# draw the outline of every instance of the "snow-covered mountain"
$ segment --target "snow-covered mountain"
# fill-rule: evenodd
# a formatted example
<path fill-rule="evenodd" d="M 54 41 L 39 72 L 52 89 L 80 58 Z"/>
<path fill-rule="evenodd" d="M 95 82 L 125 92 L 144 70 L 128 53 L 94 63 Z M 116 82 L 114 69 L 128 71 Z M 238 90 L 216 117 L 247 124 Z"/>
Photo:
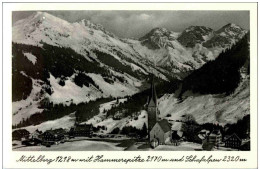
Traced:
<path fill-rule="evenodd" d="M 164 28 L 157 28 L 153 29 L 148 33 L 139 39 L 141 42 L 133 42 L 133 40 L 131 44 L 136 51 L 149 60 L 153 62 L 157 65 L 176 74 L 181 74 L 197 69 L 207 62 L 214 59 L 218 56 L 220 52 L 229 47 L 239 40 L 245 35 L 247 31 L 238 26 L 234 24 L 229 24 L 216 31 L 210 28 L 203 26 L 191 26 L 187 28 L 182 32 L 176 32 L 170 31 Z"/>
<path fill-rule="evenodd" d="M 233 24 L 224 27 L 218 31 L 214 31 L 209 28 L 198 26 L 189 27 L 181 33 L 168 30 L 164 28 L 155 28 L 138 40 L 130 39 L 122 39 L 107 30 L 101 25 L 92 23 L 88 20 L 84 19 L 78 22 L 71 23 L 49 14 L 45 12 L 37 12 L 27 18 L 18 21 L 13 25 L 12 32 L 13 50 L 12 54 L 13 66 L 13 125 L 18 124 L 36 113 L 40 113 L 44 111 L 42 104 L 46 104 L 46 100 L 54 104 L 62 104 L 66 105 L 84 103 L 98 99 L 98 98 L 121 97 L 129 96 L 139 92 L 147 87 L 147 80 L 150 73 L 154 74 L 157 78 L 163 81 L 167 81 L 171 79 L 180 79 L 190 71 L 197 69 L 210 60 L 214 60 L 221 51 L 243 37 L 246 31 L 239 27 Z M 222 44 L 217 43 L 219 38 L 225 39 Z"/>
<path fill-rule="evenodd" d="M 178 38 L 178 41 L 184 46 L 192 48 L 193 47 L 198 43 L 200 44 L 207 41 L 213 37 L 214 31 L 210 28 L 203 26 L 191 26 L 187 28 L 186 28 Z"/>
<path fill-rule="evenodd" d="M 203 46 L 210 48 L 214 48 L 219 47 L 225 48 L 230 47 L 230 44 L 234 44 L 240 39 L 247 33 L 247 31 L 243 29 L 239 26 L 235 24 L 231 23 L 229 23 L 221 28 L 215 32 L 214 31 L 214 36 L 203 44 Z"/>

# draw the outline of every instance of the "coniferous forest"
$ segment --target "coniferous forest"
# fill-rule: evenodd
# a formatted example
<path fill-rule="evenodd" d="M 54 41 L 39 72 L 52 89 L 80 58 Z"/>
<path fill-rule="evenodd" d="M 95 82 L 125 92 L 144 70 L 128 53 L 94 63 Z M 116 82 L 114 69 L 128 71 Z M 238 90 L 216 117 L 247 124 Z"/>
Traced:
<path fill-rule="evenodd" d="M 188 90 L 190 90 L 195 93 L 206 94 L 218 94 L 222 93 L 231 94 L 235 90 L 238 85 L 240 81 L 240 68 L 245 65 L 245 64 L 249 59 L 249 47 L 248 42 L 249 34 L 247 34 L 237 43 L 230 48 L 224 51 L 214 60 L 208 62 L 199 69 L 196 70 L 186 77 L 183 81 L 182 89 L 181 94 Z M 250 65 L 246 65 L 248 70 Z"/>

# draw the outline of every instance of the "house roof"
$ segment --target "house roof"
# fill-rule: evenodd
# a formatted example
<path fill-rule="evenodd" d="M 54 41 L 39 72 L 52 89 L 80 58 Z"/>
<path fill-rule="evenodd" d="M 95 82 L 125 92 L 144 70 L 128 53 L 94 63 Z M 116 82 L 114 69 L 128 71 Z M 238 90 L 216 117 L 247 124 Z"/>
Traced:
<path fill-rule="evenodd" d="M 17 133 L 21 134 L 24 133 L 28 133 L 29 135 L 29 131 L 28 131 L 25 129 L 19 129 L 12 132 L 13 133 Z"/>
<path fill-rule="evenodd" d="M 90 130 L 92 126 L 91 124 L 84 124 L 80 125 L 77 125 L 74 129 L 73 131 L 79 131 Z"/>
<path fill-rule="evenodd" d="M 66 133 L 66 131 L 64 129 L 60 128 L 59 129 L 51 130 L 53 129 L 49 130 L 46 130 L 45 133 L 48 132 L 53 135 L 58 134 L 56 135 L 61 135 Z"/>
<path fill-rule="evenodd" d="M 43 132 L 37 129 L 32 133 L 35 133 L 42 134 Z"/>
<path fill-rule="evenodd" d="M 171 131 L 171 127 L 169 123 L 168 124 L 168 120 L 164 119 L 162 120 L 157 122 L 162 129 L 165 133 L 169 131 Z"/>
<path fill-rule="evenodd" d="M 232 137 L 237 137 L 239 141 L 243 141 L 236 135 L 238 134 L 234 133 L 233 134 L 224 140 L 224 142 L 228 140 Z"/>
<path fill-rule="evenodd" d="M 210 136 L 217 136 L 221 134 L 220 131 L 221 130 L 213 130 L 210 134 Z"/>

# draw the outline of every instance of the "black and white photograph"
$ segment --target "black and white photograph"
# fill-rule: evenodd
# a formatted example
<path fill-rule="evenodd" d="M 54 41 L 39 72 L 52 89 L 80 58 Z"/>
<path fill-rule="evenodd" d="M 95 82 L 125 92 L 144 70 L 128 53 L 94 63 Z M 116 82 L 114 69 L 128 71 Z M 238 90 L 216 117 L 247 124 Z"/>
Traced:
<path fill-rule="evenodd" d="M 12 104 L 12 151 L 251 151 L 250 137 L 250 12 L 245 10 L 115 10 L 22 10 L 12 12 L 12 54 L 11 58 Z"/>

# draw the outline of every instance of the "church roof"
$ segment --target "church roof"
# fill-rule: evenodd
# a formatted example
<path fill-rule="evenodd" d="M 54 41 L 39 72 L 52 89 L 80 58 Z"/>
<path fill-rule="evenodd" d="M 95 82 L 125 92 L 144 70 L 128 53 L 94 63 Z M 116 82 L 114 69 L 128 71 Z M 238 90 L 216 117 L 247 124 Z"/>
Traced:
<path fill-rule="evenodd" d="M 164 119 L 160 121 L 158 121 L 158 123 L 164 132 L 165 133 L 169 131 L 171 131 L 171 127 L 169 123 L 168 124 L 168 120 Z"/>

